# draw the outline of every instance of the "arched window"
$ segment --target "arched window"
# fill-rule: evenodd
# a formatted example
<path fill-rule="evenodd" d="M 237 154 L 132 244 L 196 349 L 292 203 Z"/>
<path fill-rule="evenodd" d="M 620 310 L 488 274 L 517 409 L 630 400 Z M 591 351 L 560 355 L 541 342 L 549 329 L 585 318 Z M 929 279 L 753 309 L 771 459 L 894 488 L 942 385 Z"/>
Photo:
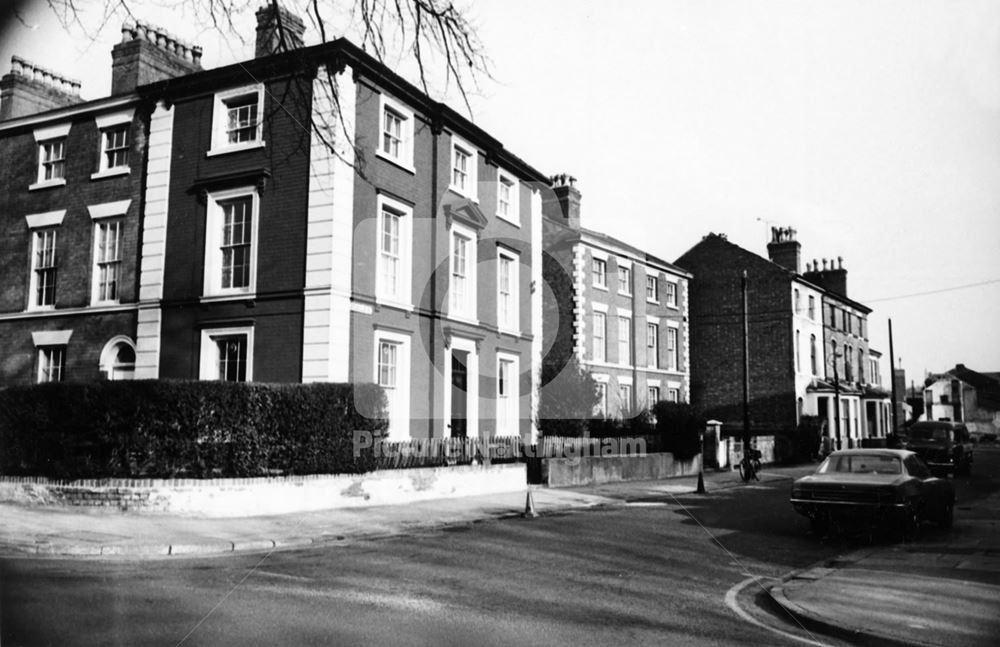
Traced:
<path fill-rule="evenodd" d="M 108 341 L 103 350 L 100 359 L 100 370 L 105 379 L 113 381 L 134 379 L 136 356 L 134 344 L 131 339 L 125 336 L 118 336 Z"/>

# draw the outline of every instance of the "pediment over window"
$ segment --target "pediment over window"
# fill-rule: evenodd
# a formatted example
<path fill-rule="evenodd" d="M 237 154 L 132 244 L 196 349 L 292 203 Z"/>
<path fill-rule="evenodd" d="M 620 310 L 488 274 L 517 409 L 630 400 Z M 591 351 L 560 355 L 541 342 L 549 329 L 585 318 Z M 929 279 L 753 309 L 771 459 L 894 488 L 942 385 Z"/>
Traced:
<path fill-rule="evenodd" d="M 447 221 L 449 227 L 454 219 L 462 223 L 475 229 L 480 230 L 484 229 L 488 222 L 486 217 L 479 207 L 477 203 L 469 199 L 460 199 L 444 205 L 444 211 Z"/>

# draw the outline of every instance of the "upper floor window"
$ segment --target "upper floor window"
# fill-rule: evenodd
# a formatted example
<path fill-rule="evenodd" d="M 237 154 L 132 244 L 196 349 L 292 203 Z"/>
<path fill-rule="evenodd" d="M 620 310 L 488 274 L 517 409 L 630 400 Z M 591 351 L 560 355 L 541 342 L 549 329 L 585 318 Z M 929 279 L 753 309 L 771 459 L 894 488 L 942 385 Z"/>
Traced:
<path fill-rule="evenodd" d="M 377 154 L 382 157 L 413 172 L 413 155 L 414 113 L 404 105 L 383 94 L 380 97 L 380 134 Z"/>
<path fill-rule="evenodd" d="M 209 154 L 225 153 L 230 151 L 263 146 L 262 120 L 263 110 L 263 85 L 255 85 L 216 93 L 213 117 L 213 128 L 212 149 Z"/>
<path fill-rule="evenodd" d="M 249 294 L 255 292 L 257 246 L 256 242 L 258 198 L 255 188 L 243 188 L 210 194 L 208 200 L 206 227 L 206 254 L 204 276 L 204 292 L 205 296 Z"/>
<path fill-rule="evenodd" d="M 801 310 L 800 295 L 800 291 L 796 288 L 793 292 L 793 305 L 795 314 L 800 314 Z"/>
<path fill-rule="evenodd" d="M 607 347 L 607 318 L 605 312 L 593 312 L 593 350 L 592 354 L 594 362 L 605 362 L 607 355 L 606 351 Z"/>
<path fill-rule="evenodd" d="M 865 381 L 865 366 L 863 349 L 858 347 L 857 356 L 857 361 L 858 381 L 864 383 Z"/>
<path fill-rule="evenodd" d="M 103 177 L 126 174 L 129 170 L 130 144 L 130 131 L 134 111 L 130 109 L 125 111 L 101 115 L 96 118 L 96 124 L 99 134 L 99 146 L 100 156 L 97 173 L 92 174 L 91 179 L 98 179 Z"/>
<path fill-rule="evenodd" d="M 207 329 L 202 331 L 201 346 L 201 362 L 199 372 L 199 379 L 244 382 L 252 380 L 253 353 L 253 327 L 238 327 L 221 329 Z"/>
<path fill-rule="evenodd" d="M 60 382 L 64 379 L 65 365 L 66 346 L 48 346 L 37 348 L 37 383 Z"/>
<path fill-rule="evenodd" d="M 632 356 L 632 321 L 630 317 L 624 316 L 619 316 L 618 337 L 618 364 L 631 365 Z"/>
<path fill-rule="evenodd" d="M 812 294 L 808 298 L 808 316 L 810 320 L 815 320 L 815 298 Z"/>
<path fill-rule="evenodd" d="M 94 286 L 93 302 L 98 303 L 118 302 L 119 298 L 122 258 L 121 248 L 123 225 L 123 220 L 117 219 L 103 219 L 95 223 Z"/>
<path fill-rule="evenodd" d="M 631 268 L 619 265 L 618 270 L 618 292 L 622 294 L 631 295 L 632 291 L 631 284 Z"/>
<path fill-rule="evenodd" d="M 29 186 L 29 190 L 66 185 L 66 144 L 71 124 L 66 124 L 37 129 L 33 133 L 37 148 L 37 166 L 35 183 Z"/>
<path fill-rule="evenodd" d="M 503 171 L 498 171 L 498 175 L 497 216 L 514 224 L 519 224 L 518 183 L 516 179 Z"/>
<path fill-rule="evenodd" d="M 475 319 L 477 314 L 476 279 L 477 251 L 476 253 L 477 238 L 474 230 L 453 223 L 451 239 L 451 276 L 450 289 L 451 297 L 450 301 L 451 309 L 449 314 L 469 319 Z"/>
<path fill-rule="evenodd" d="M 666 344 L 667 358 L 667 369 L 672 370 L 679 370 L 678 328 L 673 327 L 667 327 L 667 340 Z"/>
<path fill-rule="evenodd" d="M 450 188 L 457 193 L 473 200 L 477 200 L 477 163 L 475 150 L 468 144 L 456 136 L 453 136 L 452 149 L 452 171 Z"/>
<path fill-rule="evenodd" d="M 818 356 L 817 339 L 815 333 L 810 336 L 810 350 L 811 372 L 813 376 L 818 375 Z"/>
<path fill-rule="evenodd" d="M 55 295 L 57 272 L 57 262 L 56 249 L 57 231 L 55 227 L 36 230 L 33 234 L 33 245 L 31 287 L 32 300 L 30 305 L 35 308 L 51 308 L 55 306 Z"/>
<path fill-rule="evenodd" d="M 498 254 L 498 265 L 497 269 L 498 275 L 498 328 L 515 332 L 519 330 L 518 272 L 518 255 L 505 249 L 499 249 Z"/>
<path fill-rule="evenodd" d="M 378 236 L 377 249 L 378 267 L 376 273 L 376 297 L 380 300 L 406 305 L 411 305 L 411 250 L 412 212 L 411 207 L 380 194 L 378 200 Z"/>
<path fill-rule="evenodd" d="M 659 298 L 658 281 L 656 276 L 651 274 L 646 276 L 646 297 L 649 302 L 658 302 Z"/>
<path fill-rule="evenodd" d="M 647 323 L 646 348 L 647 346 L 647 367 L 658 368 L 659 364 L 659 341 L 658 336 L 659 326 L 655 323 Z"/>
<path fill-rule="evenodd" d="M 666 304 L 671 307 L 677 307 L 677 285 L 672 282 L 665 282 L 666 292 Z"/>
<path fill-rule="evenodd" d="M 38 182 L 42 183 L 65 178 L 65 138 L 42 142 L 39 146 L 39 159 L 40 163 L 39 167 Z"/>
<path fill-rule="evenodd" d="M 592 282 L 595 287 L 606 288 L 607 286 L 607 278 L 606 273 L 607 265 L 606 260 L 594 258 L 592 261 Z"/>
<path fill-rule="evenodd" d="M 794 340 L 795 372 L 801 372 L 800 351 L 800 331 L 796 329 Z"/>

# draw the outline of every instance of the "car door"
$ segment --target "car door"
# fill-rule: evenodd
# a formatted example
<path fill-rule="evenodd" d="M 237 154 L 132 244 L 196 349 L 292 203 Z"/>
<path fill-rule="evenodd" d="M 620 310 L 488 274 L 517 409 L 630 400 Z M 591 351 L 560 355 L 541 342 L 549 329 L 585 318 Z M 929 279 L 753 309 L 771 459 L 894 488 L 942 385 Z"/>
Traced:
<path fill-rule="evenodd" d="M 907 473 L 917 481 L 921 490 L 923 503 L 921 515 L 925 518 L 937 519 L 943 514 L 948 501 L 945 484 L 941 479 L 934 476 L 924 462 L 917 455 L 909 455 L 904 462 Z"/>

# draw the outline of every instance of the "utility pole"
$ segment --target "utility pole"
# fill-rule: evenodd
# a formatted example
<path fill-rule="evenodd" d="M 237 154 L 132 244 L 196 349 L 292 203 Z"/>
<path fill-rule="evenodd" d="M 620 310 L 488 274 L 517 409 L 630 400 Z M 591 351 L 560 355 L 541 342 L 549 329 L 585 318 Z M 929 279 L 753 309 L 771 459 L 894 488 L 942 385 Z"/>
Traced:
<path fill-rule="evenodd" d="M 743 349 L 743 454 L 746 458 L 749 454 L 751 441 L 750 432 L 749 395 L 750 391 L 749 378 L 748 320 L 748 280 L 747 273 L 745 269 L 742 274 L 741 286 L 742 300 Z"/>
<path fill-rule="evenodd" d="M 892 407 L 891 414 L 893 443 L 897 437 L 898 423 L 897 416 L 898 400 L 897 389 L 895 377 L 895 358 L 893 344 L 893 338 L 892 321 L 890 317 L 888 320 L 888 326 L 890 353 L 890 359 L 892 380 L 891 385 L 891 399 Z"/>
<path fill-rule="evenodd" d="M 840 401 L 839 378 L 837 363 L 838 355 L 836 351 L 835 342 L 832 342 L 832 356 L 834 375 L 835 409 L 835 425 L 836 449 L 839 450 L 842 448 L 841 432 Z"/>

